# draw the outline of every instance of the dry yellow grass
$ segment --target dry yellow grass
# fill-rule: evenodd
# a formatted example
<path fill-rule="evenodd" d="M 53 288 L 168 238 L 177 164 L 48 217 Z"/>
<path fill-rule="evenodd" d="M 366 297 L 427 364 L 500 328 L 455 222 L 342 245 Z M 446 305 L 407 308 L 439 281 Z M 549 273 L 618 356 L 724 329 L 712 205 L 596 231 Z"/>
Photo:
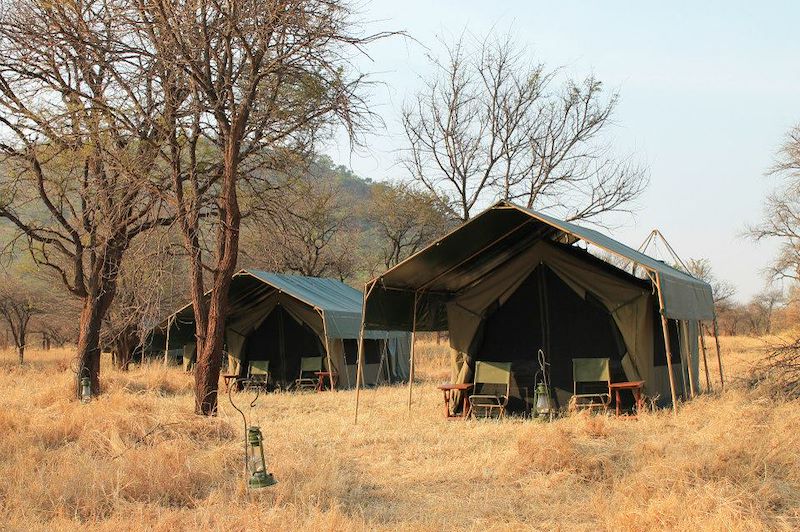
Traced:
<path fill-rule="evenodd" d="M 417 388 L 412 415 L 405 410 L 406 388 L 385 387 L 363 392 L 359 425 L 353 426 L 354 393 L 270 394 L 245 411 L 265 432 L 271 468 L 280 484 L 249 497 L 241 485 L 242 420 L 225 400 L 216 420 L 192 415 L 191 379 L 179 369 L 150 365 L 123 373 L 104 368 L 105 394 L 87 406 L 68 400 L 70 351 L 30 352 L 27 365 L 18 368 L 11 352 L 0 356 L 0 522 L 8 529 L 178 530 L 183 529 L 315 529 L 336 530 L 464 528 L 468 529 L 653 530 L 657 529 L 768 530 L 800 528 L 800 411 L 797 402 L 775 402 L 754 391 L 732 386 L 722 395 L 705 396 L 684 406 L 676 418 L 668 412 L 645 414 L 637 422 L 579 415 L 548 424 L 520 420 L 455 422 L 444 421 L 436 383 L 448 376 L 442 349 L 431 344 L 419 349 L 423 381 Z M 758 355 L 758 340 L 722 339 L 728 370 L 742 375 Z"/>

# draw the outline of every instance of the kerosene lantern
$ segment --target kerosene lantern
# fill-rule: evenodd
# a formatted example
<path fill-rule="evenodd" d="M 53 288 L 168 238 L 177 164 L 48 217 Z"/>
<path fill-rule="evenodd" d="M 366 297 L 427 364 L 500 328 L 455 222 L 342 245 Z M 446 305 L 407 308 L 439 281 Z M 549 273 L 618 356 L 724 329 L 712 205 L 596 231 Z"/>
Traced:
<path fill-rule="evenodd" d="M 81 391 L 80 395 L 82 403 L 87 404 L 91 402 L 92 398 L 91 381 L 89 377 L 81 377 Z"/>
<path fill-rule="evenodd" d="M 545 383 L 541 382 L 536 384 L 534 395 L 534 406 L 533 417 L 539 419 L 551 418 L 553 411 L 553 406 L 549 390 Z"/>
<path fill-rule="evenodd" d="M 267 472 L 263 446 L 263 437 L 260 428 L 256 426 L 249 426 L 247 434 L 247 459 L 248 487 L 251 489 L 257 489 L 271 486 L 277 483 L 272 474 Z"/>

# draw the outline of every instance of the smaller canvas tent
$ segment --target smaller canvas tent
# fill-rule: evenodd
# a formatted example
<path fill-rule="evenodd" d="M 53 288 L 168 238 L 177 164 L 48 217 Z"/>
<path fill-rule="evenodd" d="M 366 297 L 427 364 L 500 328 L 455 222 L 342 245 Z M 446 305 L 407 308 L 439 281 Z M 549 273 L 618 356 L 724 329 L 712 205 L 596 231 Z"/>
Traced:
<path fill-rule="evenodd" d="M 448 331 L 454 355 L 454 382 L 470 383 L 476 360 L 512 362 L 512 393 L 518 408 L 531 396 L 538 369 L 537 351 L 544 350 L 556 401 L 563 407 L 572 392 L 572 358 L 610 358 L 614 380 L 644 380 L 646 394 L 666 402 L 679 396 L 690 397 L 699 387 L 698 322 L 715 319 L 711 287 L 706 283 L 639 252 L 599 232 L 502 201 L 367 284 L 364 317 L 365 330 L 387 328 L 414 331 Z M 642 279 L 576 246 L 580 241 L 635 266 L 646 274 Z M 413 376 L 413 346 L 411 370 Z"/>
<path fill-rule="evenodd" d="M 229 371 L 245 376 L 249 360 L 269 360 L 273 380 L 284 385 L 290 384 L 298 377 L 301 358 L 323 356 L 338 375 L 339 387 L 350 387 L 356 384 L 357 352 L 361 321 L 362 293 L 334 279 L 279 274 L 249 269 L 234 274 L 229 293 L 229 314 L 226 321 L 225 347 L 229 357 Z M 371 330 L 365 333 L 365 363 L 363 375 L 366 384 L 403 381 L 408 378 L 410 335 L 406 332 L 394 332 L 383 330 Z M 169 353 L 182 352 L 185 361 L 193 355 L 195 343 L 195 325 L 192 305 L 188 304 L 163 321 L 152 343 L 152 349 L 163 348 L 169 342 Z"/>

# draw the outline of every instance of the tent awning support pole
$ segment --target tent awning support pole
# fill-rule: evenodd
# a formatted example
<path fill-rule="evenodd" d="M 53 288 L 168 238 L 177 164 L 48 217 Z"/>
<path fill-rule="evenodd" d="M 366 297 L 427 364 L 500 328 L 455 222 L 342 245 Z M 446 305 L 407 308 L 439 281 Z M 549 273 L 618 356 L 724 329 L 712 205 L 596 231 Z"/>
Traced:
<path fill-rule="evenodd" d="M 335 372 L 332 362 L 330 352 L 329 337 L 328 339 L 327 328 L 326 323 L 324 318 L 324 314 L 322 310 L 318 308 L 317 310 L 322 320 L 323 326 L 323 330 L 326 354 L 327 363 L 328 367 L 327 371 L 331 373 L 331 374 Z M 336 391 L 337 387 L 334 384 L 334 379 L 333 375 L 329 375 L 329 383 L 331 387 L 331 391 Z M 345 374 L 346 372 L 346 368 L 345 366 Z"/>
<path fill-rule="evenodd" d="M 409 382 L 408 395 L 408 409 L 410 413 L 412 402 L 413 385 L 415 374 L 415 352 L 416 336 L 417 314 L 419 291 L 415 291 L 414 296 L 411 343 L 410 356 Z"/>
<path fill-rule="evenodd" d="M 693 367 L 694 366 L 689 338 L 689 332 L 690 322 L 686 319 L 684 323 L 686 331 L 685 338 L 686 336 L 686 373 L 688 374 L 688 378 L 690 393 L 690 397 L 693 398 L 696 396 L 696 388 L 694 380 Z"/>
<path fill-rule="evenodd" d="M 170 333 L 172 320 L 172 316 L 170 316 L 167 321 L 167 327 L 165 345 L 164 361 L 164 365 L 167 366 L 169 362 L 168 363 L 169 353 L 169 347 Z"/>
<path fill-rule="evenodd" d="M 718 334 L 718 324 L 717 319 L 715 314 L 713 321 L 713 331 L 716 347 L 716 351 L 718 359 L 719 371 L 720 377 L 721 387 L 724 391 L 724 385 L 723 368 L 721 358 L 721 352 Z"/>
<path fill-rule="evenodd" d="M 655 276 L 658 292 L 659 302 L 665 348 L 665 352 L 667 361 L 673 413 L 677 415 L 677 400 L 672 362 L 672 353 L 669 336 L 668 321 L 664 313 L 665 309 L 660 281 L 660 274 Z"/>
<path fill-rule="evenodd" d="M 703 325 L 702 321 L 698 320 L 697 322 L 698 326 L 700 343 L 702 351 L 705 374 L 707 387 L 707 391 L 712 391 L 710 376 L 707 359 L 706 348 L 704 338 Z"/>
<path fill-rule="evenodd" d="M 356 399 L 354 423 L 357 424 L 358 420 L 358 412 L 360 396 L 360 390 L 362 382 L 362 377 L 364 353 L 364 339 L 366 312 L 366 302 L 375 285 L 375 280 L 370 284 L 369 282 L 365 287 L 365 292 L 362 303 L 361 325 L 359 334 L 357 356 L 356 395 Z"/>

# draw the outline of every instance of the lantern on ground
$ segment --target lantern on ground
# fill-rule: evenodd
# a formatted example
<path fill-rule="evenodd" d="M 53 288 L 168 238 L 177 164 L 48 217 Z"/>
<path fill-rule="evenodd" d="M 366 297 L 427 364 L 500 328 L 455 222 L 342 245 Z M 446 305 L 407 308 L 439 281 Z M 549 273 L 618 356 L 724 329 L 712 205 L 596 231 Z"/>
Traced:
<path fill-rule="evenodd" d="M 249 476 L 248 481 L 249 488 L 254 489 L 268 487 L 277 483 L 272 474 L 266 471 L 266 464 L 263 447 L 263 437 L 260 428 L 256 426 L 252 426 L 248 428 L 247 437 L 247 472 Z"/>
<path fill-rule="evenodd" d="M 553 415 L 553 407 L 549 390 L 545 383 L 539 382 L 536 386 L 534 396 L 534 406 L 533 417 L 542 419 Z"/>
<path fill-rule="evenodd" d="M 91 402 L 92 397 L 91 386 L 91 381 L 89 377 L 82 377 L 81 380 L 81 391 L 80 395 L 82 403 L 86 404 Z"/>

